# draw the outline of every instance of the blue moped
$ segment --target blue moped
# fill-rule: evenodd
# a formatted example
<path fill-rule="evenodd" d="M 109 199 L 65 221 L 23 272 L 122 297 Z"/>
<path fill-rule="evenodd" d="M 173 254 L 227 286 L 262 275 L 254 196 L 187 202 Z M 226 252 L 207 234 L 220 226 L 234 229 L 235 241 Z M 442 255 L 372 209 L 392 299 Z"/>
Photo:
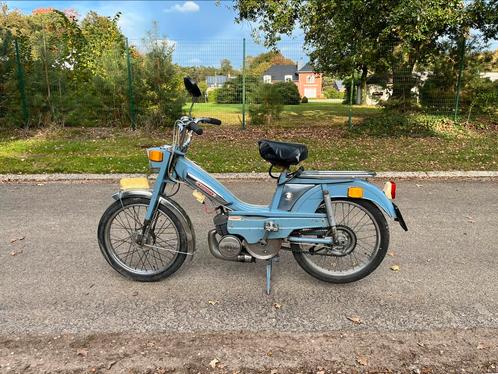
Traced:
<path fill-rule="evenodd" d="M 184 78 L 185 87 L 193 98 L 190 113 L 176 121 L 172 145 L 150 148 L 147 152 L 151 168 L 159 174 L 152 189 L 147 178 L 121 179 L 119 192 L 112 196 L 116 200 L 104 213 L 98 226 L 98 241 L 104 257 L 113 268 L 123 275 L 137 281 L 156 281 L 171 275 L 181 267 L 187 257 L 195 253 L 195 235 L 191 220 L 179 204 L 164 192 L 169 184 L 176 193 L 182 183 L 193 189 L 193 196 L 201 203 L 211 202 L 217 210 L 213 219 L 214 227 L 208 234 L 209 251 L 218 259 L 243 262 L 267 261 L 267 290 L 269 294 L 272 263 L 282 249 L 291 251 L 299 265 L 311 275 L 323 281 L 338 283 L 353 282 L 366 276 L 377 268 L 385 256 L 389 243 L 389 230 L 385 215 L 397 221 L 406 232 L 407 227 L 399 210 L 392 200 L 395 196 L 396 184 L 388 181 L 382 190 L 367 182 L 376 173 L 359 171 L 307 171 L 300 167 L 291 172 L 291 168 L 307 158 L 306 145 L 264 140 L 259 141 L 260 155 L 271 164 L 269 175 L 276 179 L 276 190 L 269 205 L 256 205 L 241 201 L 224 186 L 186 156 L 193 134 L 203 135 L 201 124 L 221 125 L 220 121 L 213 118 L 192 118 L 191 112 L 196 98 L 202 96 L 199 87 L 191 78 Z M 276 176 L 272 173 L 273 167 L 283 170 Z"/>

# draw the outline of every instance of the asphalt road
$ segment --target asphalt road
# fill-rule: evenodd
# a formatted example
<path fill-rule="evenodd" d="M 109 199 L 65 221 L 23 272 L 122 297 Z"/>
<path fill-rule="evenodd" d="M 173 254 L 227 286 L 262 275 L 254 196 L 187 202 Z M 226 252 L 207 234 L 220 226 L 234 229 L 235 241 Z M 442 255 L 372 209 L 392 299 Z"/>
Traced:
<path fill-rule="evenodd" d="M 396 222 L 391 222 L 391 248 L 393 252 L 372 275 L 357 283 L 339 286 L 323 283 L 307 275 L 297 264 L 290 253 L 283 253 L 274 270 L 272 296 L 264 295 L 265 263 L 243 264 L 220 261 L 210 255 L 207 248 L 206 232 L 212 226 L 210 217 L 184 187 L 177 198 L 189 212 L 196 229 L 198 251 L 194 259 L 172 277 L 157 283 L 138 283 L 127 280 L 111 269 L 100 254 L 96 238 L 97 223 L 116 189 L 115 184 L 0 184 L 0 330 L 2 335 L 113 332 L 135 333 L 145 331 L 171 333 L 180 332 L 273 331 L 302 333 L 333 330 L 394 331 L 482 328 L 493 329 L 498 327 L 498 185 L 496 181 L 404 181 L 398 183 L 398 203 L 411 230 L 405 234 Z M 250 202 L 259 203 L 268 202 L 274 188 L 270 181 L 225 182 L 239 196 Z M 355 326 L 346 317 L 357 316 L 364 322 Z M 400 265 L 399 273 L 390 269 L 391 265 Z"/>

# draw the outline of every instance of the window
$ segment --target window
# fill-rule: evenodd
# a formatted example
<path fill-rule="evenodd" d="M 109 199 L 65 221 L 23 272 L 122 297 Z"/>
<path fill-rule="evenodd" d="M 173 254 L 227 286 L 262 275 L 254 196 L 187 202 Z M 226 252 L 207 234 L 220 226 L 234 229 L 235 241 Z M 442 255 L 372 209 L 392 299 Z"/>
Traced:
<path fill-rule="evenodd" d="M 286 83 L 287 82 L 291 82 L 293 81 L 292 76 L 293 75 L 285 75 L 284 79 Z"/>
<path fill-rule="evenodd" d="M 264 83 L 271 83 L 271 75 L 264 75 L 263 79 L 264 81 Z"/>
<path fill-rule="evenodd" d="M 307 76 L 306 79 L 307 83 L 315 83 L 315 75 L 313 74 L 311 74 Z"/>

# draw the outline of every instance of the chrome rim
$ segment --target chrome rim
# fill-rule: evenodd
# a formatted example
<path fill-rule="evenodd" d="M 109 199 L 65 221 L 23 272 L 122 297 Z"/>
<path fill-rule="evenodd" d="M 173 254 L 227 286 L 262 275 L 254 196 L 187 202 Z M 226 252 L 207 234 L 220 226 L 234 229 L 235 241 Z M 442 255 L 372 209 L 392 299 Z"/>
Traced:
<path fill-rule="evenodd" d="M 106 227 L 106 240 L 109 254 L 121 267 L 130 272 L 142 275 L 152 275 L 160 273 L 169 268 L 178 256 L 180 242 L 178 230 L 168 215 L 158 209 L 151 222 L 151 228 L 147 234 L 143 235 L 143 224 L 147 208 L 147 204 L 131 204 L 125 206 L 113 214 Z"/>
<path fill-rule="evenodd" d="M 321 245 L 317 246 L 304 244 L 300 244 L 304 259 L 311 267 L 320 272 L 332 276 L 346 276 L 361 271 L 371 263 L 379 251 L 381 238 L 378 224 L 374 217 L 366 208 L 352 201 L 332 201 L 332 205 L 340 244 L 336 245 L 332 248 Z M 325 207 L 319 207 L 318 212 L 325 212 Z M 309 235 L 301 235 L 303 236 L 314 237 Z"/>

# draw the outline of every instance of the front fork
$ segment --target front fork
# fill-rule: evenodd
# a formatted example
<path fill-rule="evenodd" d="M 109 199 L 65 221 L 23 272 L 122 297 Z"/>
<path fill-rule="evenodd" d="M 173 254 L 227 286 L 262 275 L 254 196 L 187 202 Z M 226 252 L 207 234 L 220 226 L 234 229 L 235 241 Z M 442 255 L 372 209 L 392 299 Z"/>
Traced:
<path fill-rule="evenodd" d="M 148 238 L 151 227 L 151 223 L 156 213 L 159 204 L 159 200 L 163 193 L 165 188 L 168 171 L 169 162 L 165 160 L 161 165 L 152 193 L 143 224 L 141 242 L 142 246 L 145 242 L 146 238 Z"/>

